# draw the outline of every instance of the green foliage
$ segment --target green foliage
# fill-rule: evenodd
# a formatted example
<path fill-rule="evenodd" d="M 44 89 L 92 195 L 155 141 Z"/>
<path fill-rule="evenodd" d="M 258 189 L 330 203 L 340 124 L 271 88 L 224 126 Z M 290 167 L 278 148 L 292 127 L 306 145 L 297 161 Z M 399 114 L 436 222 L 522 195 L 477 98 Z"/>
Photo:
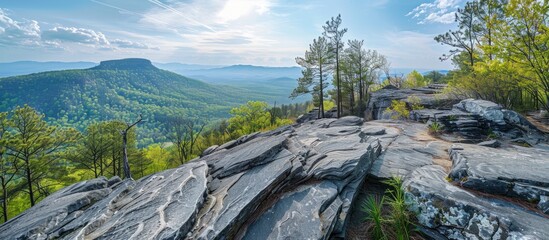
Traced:
<path fill-rule="evenodd" d="M 409 116 L 410 112 L 407 107 L 407 105 L 405 101 L 396 100 L 392 100 L 391 106 L 384 111 L 384 113 L 391 114 L 391 118 L 396 120 L 399 119 L 407 119 Z"/>
<path fill-rule="evenodd" d="M 249 99 L 268 100 L 273 96 L 259 94 L 246 90 L 225 86 L 211 85 L 170 72 L 154 68 L 142 69 L 137 68 L 128 70 L 114 69 L 94 69 L 55 71 L 0 79 L 0 91 L 2 95 L 0 102 L 0 111 L 8 111 L 18 106 L 26 104 L 41 111 L 46 116 L 45 120 L 49 123 L 61 126 L 71 126 L 83 132 L 89 124 L 96 122 L 117 119 L 132 119 L 140 113 L 147 121 L 140 126 L 139 137 L 139 146 L 143 147 L 148 143 L 159 143 L 168 140 L 162 133 L 162 127 L 168 116 L 178 115 L 206 119 L 213 121 L 228 118 L 230 109 L 244 103 Z"/>
<path fill-rule="evenodd" d="M 412 95 L 407 98 L 407 102 L 411 105 L 412 110 L 420 110 L 425 108 L 423 107 L 425 106 L 421 105 L 421 99 L 419 97 Z"/>
<path fill-rule="evenodd" d="M 368 233 L 371 235 L 372 239 L 397 239 L 401 240 L 410 239 L 410 230 L 412 226 L 411 217 L 405 199 L 405 194 L 402 188 L 402 179 L 399 177 L 395 177 L 381 182 L 388 186 L 388 188 L 384 195 L 378 198 L 371 196 L 362 204 L 362 209 L 366 214 L 365 221 L 369 224 Z"/>
<path fill-rule="evenodd" d="M 432 134 L 436 135 L 440 134 L 443 130 L 443 125 L 436 121 L 434 122 L 432 122 L 428 127 L 429 132 Z"/>
<path fill-rule="evenodd" d="M 421 74 L 415 70 L 410 73 L 407 76 L 404 82 L 402 87 L 405 88 L 415 88 L 427 86 L 429 82 Z"/>
<path fill-rule="evenodd" d="M 240 135 L 248 134 L 265 129 L 271 125 L 270 122 L 271 115 L 267 110 L 268 105 L 264 102 L 254 101 L 250 101 L 245 105 L 231 109 L 230 113 L 233 115 L 229 120 L 228 119 L 230 132 L 231 131 Z"/>
<path fill-rule="evenodd" d="M 390 187 L 386 192 L 386 196 L 388 194 L 387 203 L 391 210 L 390 213 L 390 221 L 396 235 L 396 239 L 402 240 L 411 238 L 409 232 L 411 224 L 410 217 L 405 200 L 405 196 L 404 191 L 402 188 L 402 179 L 399 177 L 394 177 L 382 182 Z"/>
<path fill-rule="evenodd" d="M 56 127 L 46 123 L 43 116 L 27 105 L 23 107 L 17 107 L 12 112 L 0 112 L 0 181 L 3 217 L 3 221 L 14 214 L 19 213 L 18 209 L 25 208 L 36 204 L 40 200 L 62 187 L 71 179 L 66 176 L 68 172 L 67 163 L 63 153 L 79 136 L 76 130 Z M 25 199 L 25 201 L 18 200 Z"/>
<path fill-rule="evenodd" d="M 328 74 L 333 65 L 334 57 L 331 51 L 331 47 L 326 38 L 322 37 L 318 37 L 318 39 L 314 39 L 312 44 L 309 46 L 309 50 L 305 52 L 305 56 L 296 58 L 297 64 L 304 68 L 302 72 L 302 77 L 298 79 L 298 86 L 293 91 L 290 97 L 294 98 L 300 95 L 309 93 L 313 95 L 313 99 L 317 106 L 319 106 L 320 112 L 320 117 L 322 118 L 325 110 L 320 103 L 324 102 L 325 96 L 325 90 L 328 85 L 327 82 Z"/>
<path fill-rule="evenodd" d="M 330 74 L 332 74 L 332 84 L 334 88 L 328 92 L 336 107 L 337 111 L 337 117 L 350 114 L 360 116 L 362 116 L 365 109 L 370 88 L 379 78 L 381 72 L 387 70 L 389 65 L 385 57 L 374 50 L 365 50 L 363 40 L 348 40 L 348 47 L 345 49 L 345 42 L 343 38 L 348 29 L 341 26 L 342 21 L 341 14 L 336 17 L 332 17 L 323 27 L 324 31 L 322 36 L 314 40 L 305 53 L 305 57 L 300 57 L 296 58 L 296 62 L 303 67 L 302 73 L 302 77 L 298 79 L 298 87 L 294 89 L 291 97 L 309 93 L 313 95 L 313 101 L 319 108 L 319 118 L 322 118 L 325 111 L 331 109 L 325 107 L 321 103 L 325 101 L 325 91 L 328 86 L 327 80 Z"/>
<path fill-rule="evenodd" d="M 362 207 L 362 211 L 363 211 L 367 214 L 363 221 L 371 223 L 370 229 L 371 235 L 373 239 L 385 240 L 388 239 L 385 231 L 384 227 L 387 222 L 383 215 L 383 206 L 385 203 L 385 197 L 377 198 L 373 196 L 369 196 L 363 203 Z"/>
<path fill-rule="evenodd" d="M 506 108 L 510 108 L 522 111 L 545 108 L 549 110 L 549 72 L 545 70 L 549 68 L 549 49 L 546 45 L 549 41 L 549 30 L 547 19 L 549 12 L 549 2 L 532 0 L 475 0 L 467 3 L 464 8 L 458 10 L 456 17 L 457 29 L 438 36 L 434 39 L 443 44 L 453 47 L 449 55 L 443 55 L 442 59 L 451 59 L 457 68 L 449 73 L 447 78 L 452 88 L 451 93 L 468 97 L 479 98 L 492 101 L 500 104 Z"/>
<path fill-rule="evenodd" d="M 447 79 L 445 74 L 443 74 L 438 71 L 431 71 L 429 72 L 423 76 L 425 81 L 436 84 L 447 83 Z"/>
<path fill-rule="evenodd" d="M 456 115 L 449 115 L 448 117 L 448 121 L 457 121 L 458 120 L 458 116 Z"/>

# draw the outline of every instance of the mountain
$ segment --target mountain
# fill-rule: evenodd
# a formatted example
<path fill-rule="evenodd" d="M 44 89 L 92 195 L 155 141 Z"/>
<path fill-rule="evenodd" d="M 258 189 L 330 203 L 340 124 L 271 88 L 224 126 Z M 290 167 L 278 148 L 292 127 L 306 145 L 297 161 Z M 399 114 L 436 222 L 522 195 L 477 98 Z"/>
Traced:
<path fill-rule="evenodd" d="M 19 62 L 0 63 L 0 77 L 4 77 L 20 75 L 42 72 L 47 71 L 63 70 L 72 69 L 83 69 L 92 67 L 97 65 L 97 63 L 89 62 L 47 62 L 25 61 L 17 61 Z"/>
<path fill-rule="evenodd" d="M 285 77 L 297 79 L 301 74 L 301 68 L 297 67 L 271 67 L 247 65 L 232 65 L 232 66 L 217 68 L 193 70 L 186 73 L 186 75 L 192 77 L 203 80 L 208 82 L 217 83 L 223 82 L 224 83 L 230 82 L 249 81 L 266 80 Z"/>
<path fill-rule="evenodd" d="M 101 62 L 98 66 L 89 69 L 54 71 L 4 78 L 0 78 L 0 111 L 7 111 L 17 106 L 28 105 L 45 114 L 49 121 L 64 125 L 74 126 L 81 130 L 93 121 L 115 119 L 131 121 L 140 113 L 148 120 L 140 131 L 145 141 L 154 142 L 163 140 L 160 129 L 167 116 L 175 114 L 191 118 L 200 118 L 208 121 L 229 117 L 228 113 L 231 108 L 244 103 L 249 100 L 260 100 L 267 101 L 271 98 L 250 91 L 229 86 L 212 85 L 171 72 L 159 69 L 152 65 L 150 61 L 145 59 L 125 59 Z"/>
<path fill-rule="evenodd" d="M 158 67 L 158 68 L 174 72 L 183 75 L 187 75 L 190 71 L 197 70 L 208 69 L 225 67 L 226 66 L 214 65 L 208 65 L 192 64 L 172 63 L 158 63 L 156 62 L 152 64 Z"/>
<path fill-rule="evenodd" d="M 264 99 L 271 104 L 275 102 L 285 104 L 301 102 L 311 99 L 305 95 L 294 100 L 287 97 L 297 85 L 296 79 L 300 76 L 301 72 L 300 68 L 296 67 L 271 67 L 247 65 L 236 65 L 230 66 L 208 65 L 173 63 L 153 63 L 152 65 L 158 68 L 174 72 L 187 77 L 200 80 L 212 84 L 230 86 L 246 89 L 260 96 L 269 96 Z M 0 77 L 14 76 L 34 73 L 48 71 L 91 68 L 98 64 L 90 62 L 44 62 L 22 61 L 23 62 L 4 63 L 0 63 Z M 110 63 L 102 62 L 103 67 Z M 139 66 L 134 65 L 134 67 L 139 68 Z"/>
<path fill-rule="evenodd" d="M 257 92 L 272 99 L 269 103 L 273 104 L 274 102 L 286 104 L 310 100 L 311 96 L 303 96 L 293 100 L 289 98 L 290 93 L 297 87 L 297 83 L 296 79 L 300 77 L 302 70 L 298 67 L 273 67 L 246 65 L 235 65 L 225 67 L 206 69 L 201 69 L 185 71 L 184 75 L 210 83 L 215 84 L 223 84 L 245 89 L 250 91 Z"/>

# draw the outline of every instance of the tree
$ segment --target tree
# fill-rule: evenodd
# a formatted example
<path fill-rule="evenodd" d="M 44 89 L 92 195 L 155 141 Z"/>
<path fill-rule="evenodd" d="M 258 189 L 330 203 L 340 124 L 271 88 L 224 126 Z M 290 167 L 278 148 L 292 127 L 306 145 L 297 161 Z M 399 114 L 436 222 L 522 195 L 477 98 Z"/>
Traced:
<path fill-rule="evenodd" d="M 52 174 L 55 163 L 61 156 L 59 153 L 70 144 L 76 140 L 78 133 L 73 129 L 62 129 L 48 125 L 43 119 L 45 116 L 38 113 L 30 107 L 26 105 L 23 107 L 18 107 L 13 111 L 12 122 L 12 127 L 13 135 L 6 145 L 9 155 L 14 158 L 20 163 L 21 177 L 24 179 L 31 206 L 34 206 L 39 197 L 48 195 L 47 186 L 42 185 L 42 181 Z"/>
<path fill-rule="evenodd" d="M 451 30 L 446 33 L 436 36 L 435 40 L 443 45 L 448 45 L 455 48 L 451 50 L 449 55 L 444 54 L 441 58 L 441 60 L 446 60 L 451 58 L 455 55 L 462 52 L 466 52 L 468 57 L 468 63 L 471 68 L 474 67 L 476 47 L 479 42 L 478 30 L 479 26 L 475 13 L 476 13 L 477 6 L 476 2 L 467 2 L 465 7 L 457 10 L 455 21 L 457 22 L 459 30 L 453 31 Z"/>
<path fill-rule="evenodd" d="M 444 76 L 446 76 L 438 71 L 437 71 L 434 70 L 429 72 L 425 75 L 424 76 L 425 80 L 432 83 L 443 83 L 444 81 Z"/>
<path fill-rule="evenodd" d="M 299 57 L 295 59 L 298 64 L 305 69 L 302 70 L 302 77 L 298 79 L 298 87 L 294 89 L 291 95 L 294 98 L 300 95 L 311 93 L 316 101 L 317 105 L 319 108 L 319 113 L 318 118 L 324 118 L 324 112 L 325 110 L 323 106 L 325 88 L 328 86 L 325 80 L 332 69 L 333 59 L 333 55 L 330 46 L 325 37 L 319 37 L 313 40 L 313 43 L 309 45 L 309 50 L 305 52 L 304 58 Z"/>
<path fill-rule="evenodd" d="M 126 128 L 123 130 L 121 132 L 123 140 L 123 164 L 124 174 L 126 179 L 132 179 L 129 162 L 128 159 L 128 150 L 127 152 L 128 144 L 128 134 L 130 129 L 143 121 L 141 113 L 138 118 L 135 122 L 131 123 L 126 123 Z"/>
<path fill-rule="evenodd" d="M 230 131 L 239 135 L 251 134 L 252 133 L 266 128 L 270 126 L 270 113 L 268 110 L 268 104 L 264 102 L 256 101 L 248 101 L 247 104 L 241 106 L 236 108 L 231 109 L 230 113 L 233 115 L 228 121 Z"/>
<path fill-rule="evenodd" d="M 17 175 L 18 170 L 18 166 L 16 161 L 11 161 L 15 158 L 9 158 L 6 153 L 7 150 L 5 146 L 6 143 L 9 138 L 9 132 L 10 124 L 7 112 L 0 112 L 0 182 L 1 192 L 0 201 L 2 210 L 3 222 L 6 222 L 8 219 L 8 203 L 11 193 L 10 184 L 14 179 Z"/>
<path fill-rule="evenodd" d="M 404 83 L 404 87 L 407 88 L 413 88 L 426 86 L 428 83 L 428 82 L 420 73 L 415 70 L 414 70 L 408 74 Z"/>
<path fill-rule="evenodd" d="M 206 125 L 205 123 L 201 123 L 200 121 L 191 119 L 187 119 L 181 116 L 173 116 L 169 118 L 167 123 L 168 139 L 174 144 L 177 151 L 177 158 L 180 164 L 184 163 L 191 159 L 194 155 L 199 138 Z"/>
<path fill-rule="evenodd" d="M 342 100 L 340 84 L 340 67 L 339 63 L 340 59 L 340 53 L 343 49 L 344 45 L 343 39 L 343 35 L 347 32 L 347 28 L 340 29 L 341 22 L 342 22 L 340 13 L 336 18 L 332 17 L 331 20 L 327 21 L 325 26 L 323 26 L 324 31 L 323 35 L 330 40 L 335 59 L 335 67 L 336 73 L 335 77 L 336 81 L 337 101 L 336 99 L 337 107 L 337 117 L 340 118 L 342 111 L 342 107 L 341 102 Z"/>
<path fill-rule="evenodd" d="M 517 66 L 522 79 L 521 84 L 537 101 L 544 108 L 549 111 L 549 70 L 549 34 L 549 0 L 544 0 L 540 1 L 534 0 L 510 0 L 505 9 L 507 20 L 500 32 L 501 36 L 498 40 L 498 47 L 502 50 L 500 57 L 508 61 L 513 63 Z"/>
<path fill-rule="evenodd" d="M 95 123 L 88 126 L 81 140 L 80 140 L 76 149 L 70 158 L 76 163 L 87 169 L 91 170 L 93 173 L 95 178 L 105 175 L 105 164 L 103 161 L 107 153 L 113 142 L 106 133 L 105 123 Z"/>

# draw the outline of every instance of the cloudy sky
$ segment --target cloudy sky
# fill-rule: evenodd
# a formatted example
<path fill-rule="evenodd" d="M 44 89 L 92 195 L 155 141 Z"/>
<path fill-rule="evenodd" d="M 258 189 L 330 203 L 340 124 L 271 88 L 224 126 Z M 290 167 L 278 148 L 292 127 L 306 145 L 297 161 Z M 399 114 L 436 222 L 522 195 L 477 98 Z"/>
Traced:
<path fill-rule="evenodd" d="M 35 0 L 1 0 L 0 5 L 0 62 L 27 60 L 46 61 L 97 61 L 130 57 L 143 57 L 158 62 L 173 62 L 216 65 L 247 64 L 275 66 L 295 66 L 295 56 L 302 56 L 311 41 L 322 33 L 322 25 L 331 17 L 341 13 L 344 27 L 349 28 L 345 39 L 363 39 L 367 48 L 376 50 L 387 56 L 393 67 L 427 69 L 450 69 L 451 63 L 438 61 L 438 57 L 449 49 L 433 41 L 433 37 L 454 27 L 453 22 L 454 13 L 458 7 L 464 4 L 464 0 L 342 0 L 335 1 L 315 0 L 294 1 L 290 0 L 57 0 L 53 1 Z"/>

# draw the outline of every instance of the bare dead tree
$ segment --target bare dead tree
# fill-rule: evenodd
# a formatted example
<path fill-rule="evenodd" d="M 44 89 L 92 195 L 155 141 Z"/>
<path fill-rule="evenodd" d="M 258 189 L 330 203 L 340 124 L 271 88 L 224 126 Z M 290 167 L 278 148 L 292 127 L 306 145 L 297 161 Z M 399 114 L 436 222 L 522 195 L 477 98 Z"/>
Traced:
<path fill-rule="evenodd" d="M 125 177 L 125 178 L 130 179 L 132 178 L 131 174 L 130 169 L 127 152 L 127 135 L 130 129 L 136 125 L 142 122 L 143 122 L 142 115 L 140 114 L 138 119 L 133 123 L 126 123 L 127 127 L 126 129 L 121 131 L 121 133 L 123 137 L 123 166 Z"/>

